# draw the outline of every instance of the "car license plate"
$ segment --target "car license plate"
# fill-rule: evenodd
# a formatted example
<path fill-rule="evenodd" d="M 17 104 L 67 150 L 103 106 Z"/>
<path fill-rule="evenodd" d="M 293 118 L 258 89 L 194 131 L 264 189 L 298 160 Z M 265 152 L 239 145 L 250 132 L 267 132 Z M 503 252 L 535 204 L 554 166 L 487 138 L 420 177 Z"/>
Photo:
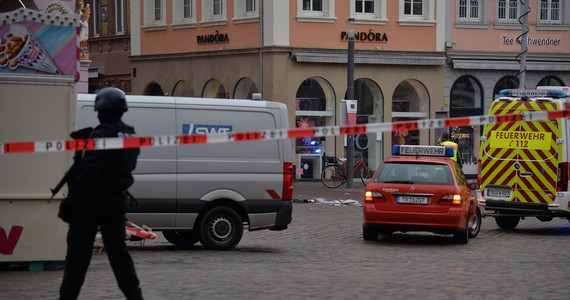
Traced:
<path fill-rule="evenodd" d="M 427 197 L 407 196 L 398 196 L 396 202 L 400 204 L 420 204 L 427 205 L 428 203 L 428 199 Z"/>
<path fill-rule="evenodd" d="M 511 190 L 503 189 L 487 189 L 487 196 L 490 197 L 495 197 L 506 198 L 510 199 L 511 197 L 512 192 Z"/>

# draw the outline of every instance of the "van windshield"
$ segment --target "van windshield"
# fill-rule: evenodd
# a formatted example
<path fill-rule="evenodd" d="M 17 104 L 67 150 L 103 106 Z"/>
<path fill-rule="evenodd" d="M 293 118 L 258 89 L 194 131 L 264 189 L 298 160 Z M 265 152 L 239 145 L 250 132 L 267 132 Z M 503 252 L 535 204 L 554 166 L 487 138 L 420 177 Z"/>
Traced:
<path fill-rule="evenodd" d="M 391 163 L 383 163 L 380 167 L 373 181 L 376 183 L 390 183 L 413 184 L 442 185 L 454 185 L 454 181 L 452 175 L 449 165 L 441 164 L 419 163 Z"/>

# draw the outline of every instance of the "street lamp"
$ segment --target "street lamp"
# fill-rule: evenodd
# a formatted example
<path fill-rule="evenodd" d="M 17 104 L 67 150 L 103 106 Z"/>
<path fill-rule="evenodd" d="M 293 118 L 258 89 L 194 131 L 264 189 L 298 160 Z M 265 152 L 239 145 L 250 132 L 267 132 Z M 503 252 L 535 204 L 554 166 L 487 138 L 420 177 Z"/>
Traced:
<path fill-rule="evenodd" d="M 355 18 L 348 18 L 348 60 L 347 93 L 347 100 L 354 100 L 354 51 L 355 35 Z M 352 190 L 353 186 L 353 180 L 354 148 L 354 137 L 351 133 L 347 137 L 347 188 Z"/>

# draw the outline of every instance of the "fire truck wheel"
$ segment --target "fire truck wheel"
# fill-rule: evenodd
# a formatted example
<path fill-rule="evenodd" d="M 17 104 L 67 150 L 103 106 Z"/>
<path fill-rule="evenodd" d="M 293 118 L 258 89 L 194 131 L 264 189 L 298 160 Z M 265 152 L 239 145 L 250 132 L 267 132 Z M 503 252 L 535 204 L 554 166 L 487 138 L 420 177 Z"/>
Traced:
<path fill-rule="evenodd" d="M 520 217 L 516 216 L 498 216 L 494 218 L 496 222 L 499 227 L 504 230 L 513 230 L 518 224 L 520 220 Z"/>

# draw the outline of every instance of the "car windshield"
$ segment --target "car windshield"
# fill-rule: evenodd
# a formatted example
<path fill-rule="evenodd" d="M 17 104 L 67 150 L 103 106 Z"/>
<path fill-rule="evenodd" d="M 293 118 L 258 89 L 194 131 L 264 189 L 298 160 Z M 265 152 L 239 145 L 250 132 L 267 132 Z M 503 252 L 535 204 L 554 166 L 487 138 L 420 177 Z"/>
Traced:
<path fill-rule="evenodd" d="M 454 183 L 449 165 L 441 164 L 419 163 L 400 163 L 388 162 L 381 165 L 373 180 L 376 183 L 392 183 L 415 184 L 442 185 L 453 185 Z"/>

